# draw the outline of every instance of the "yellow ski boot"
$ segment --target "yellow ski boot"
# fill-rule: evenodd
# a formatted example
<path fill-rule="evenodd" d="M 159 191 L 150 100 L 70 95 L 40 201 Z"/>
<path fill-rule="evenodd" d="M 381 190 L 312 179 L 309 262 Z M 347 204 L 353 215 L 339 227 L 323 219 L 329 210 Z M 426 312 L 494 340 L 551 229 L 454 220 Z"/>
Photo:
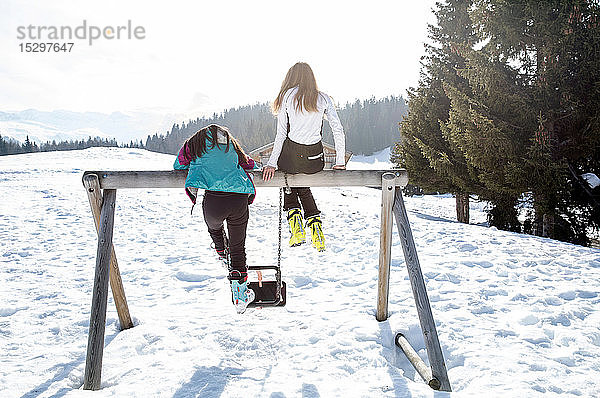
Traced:
<path fill-rule="evenodd" d="M 325 250 L 325 240 L 324 235 L 322 229 L 322 222 L 319 216 L 318 215 L 311 217 L 307 218 L 306 226 L 310 228 L 312 237 L 312 242 L 314 247 L 320 252 Z"/>
<path fill-rule="evenodd" d="M 288 211 L 287 219 L 289 223 L 291 237 L 288 244 L 292 247 L 302 245 L 305 241 L 305 230 L 304 230 L 302 217 L 300 209 L 295 208 Z"/>

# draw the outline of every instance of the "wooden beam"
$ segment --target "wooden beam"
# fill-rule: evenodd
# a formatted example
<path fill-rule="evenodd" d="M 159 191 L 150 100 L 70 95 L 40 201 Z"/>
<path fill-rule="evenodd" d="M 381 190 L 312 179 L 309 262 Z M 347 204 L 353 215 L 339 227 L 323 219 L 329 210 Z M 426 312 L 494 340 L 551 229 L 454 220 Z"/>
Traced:
<path fill-rule="evenodd" d="M 408 175 L 405 169 L 393 170 L 333 170 L 329 169 L 311 175 L 301 174 L 287 175 L 287 182 L 290 187 L 329 187 L 352 186 L 380 187 L 382 175 L 386 173 L 394 173 L 396 177 L 395 181 L 396 187 L 405 187 L 408 182 Z M 168 171 L 85 171 L 84 177 L 91 174 L 97 175 L 101 189 L 146 188 L 182 188 L 185 184 L 185 179 L 187 175 L 187 170 L 172 170 Z M 258 170 L 252 172 L 256 187 L 282 187 L 286 185 L 284 173 L 277 171 L 273 179 L 265 182 L 262 178 L 262 172 Z"/>
<path fill-rule="evenodd" d="M 381 181 L 382 191 L 381 218 L 380 237 L 379 267 L 378 276 L 378 283 L 377 306 L 376 319 L 379 321 L 385 321 L 388 315 L 389 281 L 390 271 L 393 218 L 392 210 L 394 201 L 395 189 L 395 181 L 396 177 L 394 173 L 384 173 Z"/>
<path fill-rule="evenodd" d="M 434 377 L 433 377 L 431 369 L 425 363 L 412 347 L 408 341 L 402 333 L 398 333 L 395 338 L 395 344 L 400 347 L 415 369 L 426 383 L 434 390 L 439 390 L 441 385 L 439 381 Z"/>
<path fill-rule="evenodd" d="M 114 301 L 117 311 L 120 323 L 121 331 L 133 327 L 133 323 L 130 314 L 120 273 L 116 255 L 114 249 L 114 245 L 111 245 L 111 252 L 109 278 Z M 97 232 L 99 232 L 99 223 L 102 204 L 102 195 L 99 183 L 98 178 L 95 174 L 88 174 L 83 177 L 83 182 L 86 189 Z"/>
<path fill-rule="evenodd" d="M 102 359 L 103 354 L 109 279 L 109 269 L 111 254 L 116 194 L 116 190 L 112 189 L 104 189 L 103 202 L 101 211 L 95 274 L 92 303 L 88 340 L 85 372 L 84 377 L 84 390 L 100 390 Z"/>
<path fill-rule="evenodd" d="M 393 209 L 409 276 L 422 331 L 433 376 L 440 382 L 440 390 L 450 392 L 451 388 L 442 351 L 440 345 L 431 308 L 414 241 L 402 195 L 401 188 L 396 188 L 395 193 L 395 197 Z"/>

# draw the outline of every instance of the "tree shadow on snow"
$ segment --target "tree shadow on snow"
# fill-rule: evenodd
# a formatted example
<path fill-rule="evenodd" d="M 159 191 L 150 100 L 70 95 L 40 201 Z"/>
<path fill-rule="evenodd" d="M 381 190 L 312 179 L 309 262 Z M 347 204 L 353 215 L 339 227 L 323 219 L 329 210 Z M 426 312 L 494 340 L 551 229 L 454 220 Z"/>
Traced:
<path fill-rule="evenodd" d="M 320 398 L 320 395 L 317 388 L 314 384 L 311 384 L 303 383 L 302 388 L 302 398 Z"/>
<path fill-rule="evenodd" d="M 183 398 L 198 397 L 207 398 L 220 397 L 223 393 L 225 387 L 232 376 L 240 376 L 247 370 L 229 367 L 223 368 L 216 366 L 211 367 L 199 367 L 189 381 L 180 387 L 173 396 L 173 398 Z M 303 383 L 302 388 L 302 398 L 321 398 L 317 388 L 314 384 Z M 272 392 L 269 398 L 285 398 L 284 392 Z"/>
<path fill-rule="evenodd" d="M 301 397 L 304 398 L 319 398 L 321 397 L 316 386 L 313 384 L 303 383 L 301 393 Z M 268 397 L 271 398 L 284 398 L 286 397 L 284 393 L 280 392 L 274 392 Z"/>
<path fill-rule="evenodd" d="M 54 376 L 43 383 L 33 388 L 33 389 L 21 396 L 21 398 L 34 398 L 46 392 L 51 385 L 68 377 L 72 370 L 79 366 L 79 365 L 85 361 L 86 355 L 85 353 L 76 359 L 70 362 L 58 364 L 47 370 L 50 372 L 55 372 Z M 63 396 L 70 391 L 72 391 L 72 388 L 63 388 L 51 396 L 54 398 L 58 398 Z"/>
<path fill-rule="evenodd" d="M 208 398 L 221 396 L 228 381 L 231 376 L 239 376 L 243 374 L 245 370 L 227 367 L 223 368 L 214 366 L 210 367 L 199 367 L 189 381 L 180 387 L 173 396 L 173 398 L 206 397 Z"/>
<path fill-rule="evenodd" d="M 86 351 L 72 361 L 58 364 L 49 369 L 48 372 L 55 372 L 54 376 L 30 390 L 30 391 L 21 396 L 21 398 L 35 398 L 46 392 L 54 383 L 59 382 L 69 377 L 70 373 L 86 361 L 87 351 Z M 48 398 L 59 398 L 64 396 L 72 390 L 80 388 L 82 385 L 78 386 L 80 387 L 74 386 L 72 388 L 66 387 L 62 388 Z M 121 331 L 116 329 L 111 333 L 107 335 L 105 331 L 105 336 L 104 348 L 106 348 L 114 339 L 118 334 Z M 109 332 L 109 327 L 107 326 L 106 331 Z M 84 375 L 81 375 L 81 379 L 83 379 Z"/>
<path fill-rule="evenodd" d="M 426 214 L 416 211 L 413 210 L 408 213 L 413 214 L 418 218 L 424 219 L 430 221 L 442 222 L 453 223 L 458 223 L 458 221 L 450 219 L 443 218 Z"/>

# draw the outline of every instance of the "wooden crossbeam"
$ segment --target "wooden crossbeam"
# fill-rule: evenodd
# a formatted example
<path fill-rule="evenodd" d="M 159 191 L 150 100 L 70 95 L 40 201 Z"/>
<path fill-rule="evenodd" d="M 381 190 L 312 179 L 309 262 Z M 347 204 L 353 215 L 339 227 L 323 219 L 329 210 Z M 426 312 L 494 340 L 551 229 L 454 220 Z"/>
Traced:
<path fill-rule="evenodd" d="M 396 176 L 394 183 L 396 187 L 405 187 L 408 182 L 408 175 L 405 169 L 393 170 L 333 170 L 329 169 L 311 175 L 301 174 L 288 175 L 276 170 L 274 177 L 268 181 L 262 180 L 262 171 L 252 171 L 255 187 L 283 187 L 287 185 L 291 187 L 328 187 L 351 186 L 381 187 L 382 175 L 389 172 Z M 85 171 L 84 177 L 91 174 L 97 175 L 101 189 L 152 188 L 180 188 L 184 186 L 188 170 L 170 170 L 168 171 Z"/>

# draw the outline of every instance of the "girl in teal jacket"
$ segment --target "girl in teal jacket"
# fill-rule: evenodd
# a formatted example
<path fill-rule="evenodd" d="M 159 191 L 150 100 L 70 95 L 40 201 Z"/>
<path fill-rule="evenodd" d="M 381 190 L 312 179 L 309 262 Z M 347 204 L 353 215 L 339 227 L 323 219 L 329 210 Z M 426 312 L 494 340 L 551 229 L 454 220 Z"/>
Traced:
<path fill-rule="evenodd" d="M 255 168 L 254 160 L 248 157 L 226 127 L 213 124 L 201 129 L 185 141 L 174 163 L 174 169 L 178 170 L 189 169 L 184 187 L 186 192 L 195 205 L 199 189 L 205 189 L 202 205 L 204 218 L 218 255 L 225 260 L 230 256 L 229 275 L 234 303 L 238 313 L 243 313 L 249 303 L 254 300 L 255 294 L 248 286 L 245 247 L 246 232 L 249 215 L 248 205 L 253 201 L 256 192 L 252 179 L 246 171 Z M 227 221 L 227 235 L 224 230 L 224 221 Z"/>

